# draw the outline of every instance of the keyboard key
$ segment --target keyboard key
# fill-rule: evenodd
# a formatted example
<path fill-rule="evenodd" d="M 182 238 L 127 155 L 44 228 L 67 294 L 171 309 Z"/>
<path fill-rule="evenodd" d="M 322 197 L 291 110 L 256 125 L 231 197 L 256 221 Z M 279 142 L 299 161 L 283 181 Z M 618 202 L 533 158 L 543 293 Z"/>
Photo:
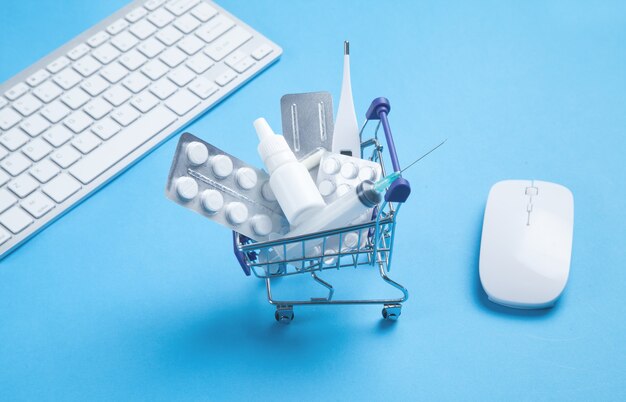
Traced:
<path fill-rule="evenodd" d="M 8 101 L 4 98 L 0 96 L 0 109 L 4 107 L 8 104 Z"/>
<path fill-rule="evenodd" d="M 9 183 L 7 187 L 16 195 L 20 198 L 23 198 L 32 193 L 39 185 L 37 181 L 26 172 Z"/>
<path fill-rule="evenodd" d="M 148 10 L 152 11 L 154 10 L 164 3 L 165 3 L 166 0 L 148 0 L 144 5 Z"/>
<path fill-rule="evenodd" d="M 96 123 L 92 126 L 91 131 L 95 133 L 99 137 L 103 140 L 107 140 L 121 130 L 120 126 L 107 117 L 101 121 Z"/>
<path fill-rule="evenodd" d="M 45 132 L 45 133 L 41 136 L 53 146 L 57 148 L 67 142 L 73 135 L 73 134 L 69 129 L 64 126 L 60 125 L 56 125 Z"/>
<path fill-rule="evenodd" d="M 21 151 L 33 161 L 37 162 L 50 153 L 53 149 L 44 139 L 40 138 L 36 138 L 25 146 Z"/>
<path fill-rule="evenodd" d="M 112 35 L 116 35 L 124 30 L 129 24 L 128 22 L 123 19 L 119 19 L 107 27 L 107 32 L 111 34 Z"/>
<path fill-rule="evenodd" d="M 262 59 L 273 51 L 272 47 L 267 44 L 263 44 L 252 52 L 252 57 L 257 60 L 257 61 Z"/>
<path fill-rule="evenodd" d="M 108 40 L 110 36 L 107 32 L 103 31 L 100 31 L 88 39 L 87 42 L 92 48 L 94 48 L 99 46 Z"/>
<path fill-rule="evenodd" d="M 129 50 L 133 47 L 139 42 L 137 38 L 133 35 L 128 32 L 123 32 L 113 38 L 110 42 L 113 45 L 122 52 L 125 52 Z"/>
<path fill-rule="evenodd" d="M 99 138 L 91 132 L 87 131 L 77 136 L 72 140 L 71 144 L 81 152 L 81 153 L 86 154 L 90 152 L 98 146 L 101 142 Z"/>
<path fill-rule="evenodd" d="M 61 171 L 58 166 L 53 163 L 50 160 L 46 159 L 37 164 L 30 170 L 30 174 L 37 179 L 40 183 L 45 183 L 54 177 Z"/>
<path fill-rule="evenodd" d="M 7 156 L 10 153 L 4 147 L 0 146 L 0 160 Z M 0 183 L 0 187 L 2 184 L 4 183 Z"/>
<path fill-rule="evenodd" d="M 156 80 L 160 78 L 170 70 L 164 63 L 159 60 L 152 60 L 146 64 L 142 67 L 141 71 L 152 80 Z"/>
<path fill-rule="evenodd" d="M 115 136 L 84 158 L 70 169 L 70 173 L 84 184 L 89 183 L 110 168 L 144 143 L 155 136 L 164 129 L 176 121 L 176 115 L 162 106 L 158 106 L 138 120 L 129 126 L 122 132 Z"/>
<path fill-rule="evenodd" d="M 224 86 L 233 80 L 237 75 L 233 70 L 227 68 L 226 70 L 215 78 L 216 83 L 221 86 Z"/>
<path fill-rule="evenodd" d="M 136 108 L 143 113 L 147 112 L 157 105 L 159 101 L 157 97 L 148 92 L 144 92 L 144 93 L 137 96 L 130 102 Z"/>
<path fill-rule="evenodd" d="M 89 50 L 90 50 L 88 46 L 84 44 L 80 44 L 69 51 L 67 55 L 71 60 L 75 61 L 77 60 L 89 52 Z"/>
<path fill-rule="evenodd" d="M 22 208 L 26 210 L 29 213 L 35 218 L 40 218 L 48 212 L 55 206 L 52 200 L 40 192 L 36 192 L 24 200 L 21 204 Z"/>
<path fill-rule="evenodd" d="M 199 51 L 204 47 L 205 43 L 196 36 L 188 36 L 183 39 L 179 42 L 177 46 L 189 55 L 193 55 Z"/>
<path fill-rule="evenodd" d="M 196 78 L 196 74 L 188 68 L 183 65 L 171 71 L 167 77 L 180 87 L 184 86 L 195 78 Z"/>
<path fill-rule="evenodd" d="M 7 241 L 11 238 L 10 232 L 2 228 L 0 228 L 0 245 L 4 244 Z"/>
<path fill-rule="evenodd" d="M 80 159 L 81 155 L 77 150 L 68 144 L 62 147 L 57 150 L 52 154 L 51 159 L 62 168 L 67 168 L 73 164 Z"/>
<path fill-rule="evenodd" d="M 61 97 L 61 101 L 65 104 L 72 109 L 77 109 L 83 105 L 92 98 L 84 91 L 81 88 L 77 87 L 67 92 Z"/>
<path fill-rule="evenodd" d="M 34 87 L 40 84 L 45 81 L 49 76 L 50 78 L 50 73 L 45 70 L 41 69 L 36 72 L 27 78 L 26 82 L 32 87 Z"/>
<path fill-rule="evenodd" d="M 126 15 L 126 19 L 130 22 L 132 23 L 137 21 L 147 15 L 147 11 L 145 8 L 141 7 L 137 7 L 127 14 Z"/>
<path fill-rule="evenodd" d="M 104 98 L 114 106 L 119 106 L 128 100 L 132 96 L 131 92 L 122 86 L 121 85 L 117 85 L 108 90 L 103 96 Z"/>
<path fill-rule="evenodd" d="M 3 188 L 1 189 L 0 190 L 0 213 L 6 211 L 6 210 L 17 202 L 17 198 L 14 195 L 4 188 Z"/>
<path fill-rule="evenodd" d="M 134 72 L 123 80 L 122 83 L 124 86 L 134 93 L 139 93 L 148 86 L 151 82 L 145 75 L 139 72 Z"/>
<path fill-rule="evenodd" d="M 93 120 L 87 114 L 82 111 L 73 112 L 69 117 L 64 120 L 64 124 L 69 128 L 75 133 L 79 133 L 83 131 L 92 124 Z"/>
<path fill-rule="evenodd" d="M 116 109 L 110 116 L 122 126 L 127 126 L 140 117 L 140 113 L 134 108 L 127 104 Z"/>
<path fill-rule="evenodd" d="M 200 53 L 192 57 L 187 60 L 186 65 L 198 74 L 202 74 L 209 68 L 215 64 L 210 58 L 203 54 Z"/>
<path fill-rule="evenodd" d="M 40 115 L 37 114 L 30 117 L 25 120 L 20 126 L 23 130 L 27 132 L 31 137 L 35 137 L 39 135 L 43 132 L 50 127 L 50 123 Z"/>
<path fill-rule="evenodd" d="M 104 77 L 108 81 L 113 84 L 116 83 L 126 76 L 129 72 L 128 69 L 123 66 L 119 63 L 115 62 L 101 70 L 100 75 Z"/>
<path fill-rule="evenodd" d="M 156 82 L 151 86 L 150 91 L 155 95 L 162 100 L 166 99 L 174 93 L 178 88 L 170 81 L 164 78 L 162 78 Z"/>
<path fill-rule="evenodd" d="M 5 94 L 5 95 L 8 99 L 13 101 L 24 94 L 29 90 L 28 86 L 23 83 L 19 83 L 8 90 Z"/>
<path fill-rule="evenodd" d="M 203 77 L 198 77 L 190 84 L 188 88 L 194 93 L 198 96 L 203 99 L 207 99 L 211 95 L 217 91 L 218 89 L 217 85 Z"/>
<path fill-rule="evenodd" d="M 195 6 L 200 0 L 172 0 L 165 6 L 168 10 L 177 16 L 179 16 L 185 13 Z"/>
<path fill-rule="evenodd" d="M 147 57 L 152 58 L 162 52 L 166 48 L 161 42 L 154 38 L 149 38 L 140 44 L 137 49 Z"/>
<path fill-rule="evenodd" d="M 153 34 L 158 29 L 152 24 L 148 20 L 144 19 L 132 25 L 129 30 L 133 34 L 140 39 L 144 40 Z"/>
<path fill-rule="evenodd" d="M 1 169 L 0 170 L 0 186 L 4 185 L 5 184 L 9 181 L 10 177 L 8 174 Z"/>
<path fill-rule="evenodd" d="M 65 117 L 70 113 L 70 109 L 59 101 L 56 101 L 46 106 L 41 110 L 41 114 L 52 123 L 56 123 L 61 120 Z"/>
<path fill-rule="evenodd" d="M 62 202 L 78 191 L 81 187 L 80 183 L 66 173 L 61 173 L 42 188 L 44 193 L 45 193 L 50 197 L 57 203 L 61 203 Z"/>
<path fill-rule="evenodd" d="M 26 213 L 23 209 L 16 205 L 1 215 L 0 216 L 0 223 L 8 229 L 14 234 L 18 234 L 33 222 L 32 217 Z"/>
<path fill-rule="evenodd" d="M 89 55 L 87 55 L 74 63 L 73 68 L 77 71 L 84 77 L 88 77 L 94 74 L 102 65 L 96 59 Z"/>
<path fill-rule="evenodd" d="M 237 72 L 241 74 L 242 73 L 246 71 L 250 68 L 255 64 L 255 61 L 249 55 L 242 60 L 232 66 L 231 67 Z"/>
<path fill-rule="evenodd" d="M 16 127 L 0 135 L 0 141 L 5 147 L 11 151 L 15 151 L 30 140 L 30 139 L 20 128 Z"/>
<path fill-rule="evenodd" d="M 90 115 L 94 119 L 98 120 L 105 116 L 112 110 L 112 106 L 101 98 L 96 98 L 90 102 L 85 106 L 84 111 Z"/>
<path fill-rule="evenodd" d="M 197 105 L 200 103 L 200 99 L 192 93 L 185 89 L 183 89 L 174 95 L 167 101 L 165 103 L 166 106 L 179 115 L 182 116 L 187 113 Z"/>
<path fill-rule="evenodd" d="M 224 15 L 219 15 L 212 19 L 197 30 L 194 35 L 196 35 L 206 42 L 209 43 L 213 41 L 221 35 L 227 31 L 235 25 L 233 20 L 229 18 Z"/>
<path fill-rule="evenodd" d="M 33 90 L 34 95 L 38 97 L 39 99 L 45 103 L 49 103 L 50 102 L 62 94 L 63 90 L 57 85 L 51 81 L 47 81 Z"/>
<path fill-rule="evenodd" d="M 169 48 L 162 53 L 159 57 L 162 61 L 170 67 L 173 68 L 177 66 L 185 60 L 186 56 L 182 51 L 177 48 Z"/>
<path fill-rule="evenodd" d="M 183 34 L 178 30 L 171 26 L 164 28 L 156 34 L 156 38 L 160 41 L 167 46 L 171 46 L 172 45 L 182 38 L 183 38 Z"/>
<path fill-rule="evenodd" d="M 21 116 L 17 112 L 11 108 L 5 108 L 0 111 L 0 128 L 3 130 L 8 130 L 16 124 L 21 120 Z"/>
<path fill-rule="evenodd" d="M 193 9 L 190 13 L 204 23 L 217 14 L 217 10 L 211 6 L 206 3 L 202 2 Z"/>
<path fill-rule="evenodd" d="M 108 43 L 105 43 L 93 51 L 92 54 L 95 58 L 103 64 L 108 64 L 117 58 L 121 54 L 118 50 Z"/>
<path fill-rule="evenodd" d="M 145 63 L 147 62 L 147 58 L 136 50 L 134 49 L 120 57 L 120 63 L 130 70 L 133 71 L 137 69 Z"/>
<path fill-rule="evenodd" d="M 31 164 L 30 160 L 26 158 L 23 154 L 19 153 L 15 153 L 3 159 L 0 163 L 0 166 L 5 170 L 12 176 L 17 176 L 26 170 Z"/>
<path fill-rule="evenodd" d="M 155 11 L 148 16 L 148 20 L 155 25 L 160 28 L 164 27 L 172 21 L 174 20 L 174 16 L 163 8 L 162 8 Z"/>
<path fill-rule="evenodd" d="M 81 81 L 81 76 L 74 70 L 70 68 L 66 68 L 66 69 L 57 74 L 53 79 L 56 83 L 64 89 L 67 90 L 71 88 L 77 84 Z"/>
<path fill-rule="evenodd" d="M 176 20 L 173 25 L 177 28 L 183 33 L 188 34 L 195 30 L 199 26 L 201 25 L 201 22 L 190 14 L 185 14 Z"/>
<path fill-rule="evenodd" d="M 65 56 L 61 56 L 52 62 L 52 63 L 48 64 L 47 69 L 50 73 L 54 74 L 60 71 L 64 68 L 70 64 L 70 60 L 66 57 Z"/>
<path fill-rule="evenodd" d="M 13 107 L 24 116 L 29 116 L 42 107 L 42 103 L 36 98 L 30 94 L 26 94 L 18 99 L 13 103 Z"/>
<path fill-rule="evenodd" d="M 109 87 L 108 82 L 104 80 L 101 76 L 96 75 L 82 82 L 81 87 L 93 97 L 97 96 Z"/>
<path fill-rule="evenodd" d="M 204 52 L 209 56 L 216 61 L 222 60 L 226 56 L 252 38 L 251 34 L 240 26 L 233 27 L 233 29 L 226 33 L 213 43 L 205 48 Z"/>

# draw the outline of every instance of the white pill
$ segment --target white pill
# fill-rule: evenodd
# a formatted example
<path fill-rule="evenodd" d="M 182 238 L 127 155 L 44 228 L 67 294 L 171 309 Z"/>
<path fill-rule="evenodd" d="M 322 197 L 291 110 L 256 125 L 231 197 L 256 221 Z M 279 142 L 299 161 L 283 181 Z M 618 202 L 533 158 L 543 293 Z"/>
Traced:
<path fill-rule="evenodd" d="M 337 187 L 337 195 L 340 197 L 344 195 L 349 192 L 352 188 L 353 187 L 347 184 L 343 184 Z"/>
<path fill-rule="evenodd" d="M 323 259 L 324 264 L 329 265 L 335 265 L 337 261 L 337 256 L 335 255 L 329 256 L 329 254 L 337 254 L 337 250 L 331 249 L 329 249 L 324 252 L 325 257 Z"/>
<path fill-rule="evenodd" d="M 185 177 L 180 177 L 176 179 L 176 183 L 175 187 L 178 194 L 181 199 L 188 201 L 196 197 L 198 193 L 198 184 L 193 178 L 184 176 Z"/>
<path fill-rule="evenodd" d="M 336 174 L 339 170 L 340 166 L 339 162 L 335 159 L 333 158 L 329 158 L 324 161 L 322 168 L 325 174 L 331 175 Z"/>
<path fill-rule="evenodd" d="M 265 236 L 271 233 L 272 229 L 272 222 L 270 218 L 266 215 L 262 214 L 258 214 L 251 217 L 250 221 L 253 231 L 257 234 L 261 236 Z"/>
<path fill-rule="evenodd" d="M 358 172 L 357 173 L 357 168 L 353 163 L 349 162 L 348 162 L 341 167 L 341 174 L 344 178 L 348 179 L 352 179 L 356 177 Z"/>
<path fill-rule="evenodd" d="M 375 176 L 375 170 L 368 166 L 365 166 L 360 168 L 358 176 L 361 181 L 368 180 L 374 180 Z"/>
<path fill-rule="evenodd" d="M 236 176 L 237 184 L 242 188 L 246 190 L 252 189 L 256 186 L 257 182 L 257 175 L 255 171 L 251 168 L 247 167 L 242 167 L 237 170 Z"/>
<path fill-rule="evenodd" d="M 215 155 L 211 160 L 212 169 L 214 173 L 217 177 L 222 179 L 228 177 L 232 173 L 233 169 L 233 162 L 228 156 L 224 155 Z"/>
<path fill-rule="evenodd" d="M 234 225 L 238 225 L 244 223 L 248 218 L 248 209 L 243 203 L 239 202 L 231 202 L 226 206 L 226 210 L 227 218 L 230 223 Z"/>
<path fill-rule="evenodd" d="M 224 200 L 222 194 L 218 191 L 213 189 L 209 189 L 202 192 L 201 198 L 201 203 L 203 207 L 206 211 L 210 213 L 214 213 L 218 212 L 222 208 L 224 204 Z"/>
<path fill-rule="evenodd" d="M 350 232 L 345 235 L 343 239 L 343 243 L 345 251 L 346 250 L 351 250 L 356 249 L 358 242 L 358 233 L 356 232 Z"/>
<path fill-rule="evenodd" d="M 276 201 L 276 198 L 270 185 L 269 181 L 264 183 L 261 190 L 263 198 L 264 198 L 269 201 Z"/>
<path fill-rule="evenodd" d="M 192 165 L 201 165 L 205 163 L 208 159 L 208 150 L 206 146 L 202 143 L 197 141 L 193 141 L 186 146 L 186 153 L 187 157 Z"/>
<path fill-rule="evenodd" d="M 331 195 L 335 190 L 335 184 L 332 182 L 328 180 L 325 180 L 321 181 L 318 187 L 321 195 L 324 197 Z"/>

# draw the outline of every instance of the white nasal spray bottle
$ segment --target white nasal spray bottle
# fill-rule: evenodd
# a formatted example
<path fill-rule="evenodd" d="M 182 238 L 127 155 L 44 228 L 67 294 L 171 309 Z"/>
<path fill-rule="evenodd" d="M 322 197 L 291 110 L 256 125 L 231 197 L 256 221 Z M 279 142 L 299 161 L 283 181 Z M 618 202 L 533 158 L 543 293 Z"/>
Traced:
<path fill-rule="evenodd" d="M 296 227 L 326 206 L 324 201 L 318 189 L 305 166 L 299 163 L 282 135 L 276 135 L 264 118 L 259 118 L 253 122 L 259 139 L 258 152 L 270 174 L 270 186 L 291 227 Z"/>

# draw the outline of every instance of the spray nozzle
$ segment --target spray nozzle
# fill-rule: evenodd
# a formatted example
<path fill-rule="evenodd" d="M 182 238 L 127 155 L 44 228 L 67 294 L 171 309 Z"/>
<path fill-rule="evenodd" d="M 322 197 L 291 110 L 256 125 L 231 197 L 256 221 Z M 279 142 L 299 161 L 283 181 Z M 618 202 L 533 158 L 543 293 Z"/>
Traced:
<path fill-rule="evenodd" d="M 259 140 L 262 141 L 267 138 L 271 136 L 275 136 L 276 135 L 268 123 L 265 118 L 257 118 L 253 123 L 255 129 L 257 133 Z"/>

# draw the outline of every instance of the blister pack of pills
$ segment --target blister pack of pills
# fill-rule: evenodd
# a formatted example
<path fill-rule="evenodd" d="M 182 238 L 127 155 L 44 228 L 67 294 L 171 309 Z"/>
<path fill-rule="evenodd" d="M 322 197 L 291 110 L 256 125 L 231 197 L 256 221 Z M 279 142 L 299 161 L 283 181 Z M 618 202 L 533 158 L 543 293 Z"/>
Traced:
<path fill-rule="evenodd" d="M 229 154 L 189 133 L 184 133 L 180 138 L 168 178 L 166 189 L 166 196 L 173 201 L 202 215 L 226 227 L 257 241 L 265 241 L 273 237 L 278 237 L 288 231 L 289 225 L 269 185 L 269 175 L 263 171 L 247 164 Z"/>
<path fill-rule="evenodd" d="M 326 203 L 328 204 L 353 189 L 360 183 L 365 180 L 377 181 L 381 175 L 381 169 L 379 164 L 371 161 L 345 155 L 325 152 L 321 158 L 317 175 L 317 186 Z"/>

